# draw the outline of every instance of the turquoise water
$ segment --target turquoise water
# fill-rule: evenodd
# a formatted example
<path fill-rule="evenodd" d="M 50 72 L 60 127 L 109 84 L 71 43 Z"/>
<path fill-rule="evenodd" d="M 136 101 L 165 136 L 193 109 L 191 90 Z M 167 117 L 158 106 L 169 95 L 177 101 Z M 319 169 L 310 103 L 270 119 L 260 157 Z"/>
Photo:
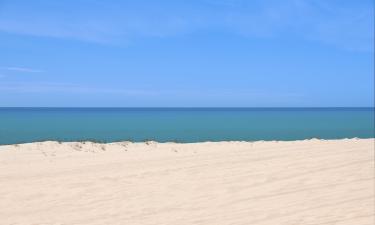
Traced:
<path fill-rule="evenodd" d="M 184 142 L 239 140 L 253 141 L 258 140 L 296 140 L 313 138 L 332 139 L 357 137 L 362 138 L 374 138 L 374 108 L 368 108 L 0 108 L 0 144 L 9 144 L 49 140 L 67 141 L 82 140 L 91 140 L 103 142 L 108 142 L 126 140 L 136 141 L 153 140 L 161 142 L 171 141 Z"/>

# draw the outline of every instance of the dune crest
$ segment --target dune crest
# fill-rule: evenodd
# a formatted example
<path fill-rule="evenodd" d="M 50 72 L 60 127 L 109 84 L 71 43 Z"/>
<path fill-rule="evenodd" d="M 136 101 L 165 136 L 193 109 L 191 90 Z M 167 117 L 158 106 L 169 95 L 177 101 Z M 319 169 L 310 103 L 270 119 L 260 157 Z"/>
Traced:
<path fill-rule="evenodd" d="M 374 220 L 374 139 L 321 140 L 313 139 L 301 141 L 216 142 L 192 143 L 187 144 L 147 142 L 143 143 L 120 142 L 104 144 L 89 142 L 45 142 L 0 146 L 0 224 L 28 225 L 33 224 L 99 225 L 108 224 L 156 224 L 172 225 L 203 224 L 251 224 L 264 225 L 269 224 L 288 225 L 315 224 L 358 225 L 372 224 Z"/>

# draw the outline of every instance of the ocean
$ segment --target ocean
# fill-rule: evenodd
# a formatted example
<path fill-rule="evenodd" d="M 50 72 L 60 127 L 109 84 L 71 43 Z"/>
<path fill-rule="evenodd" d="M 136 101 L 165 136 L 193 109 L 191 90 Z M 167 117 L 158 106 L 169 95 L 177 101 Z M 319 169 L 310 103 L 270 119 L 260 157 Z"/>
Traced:
<path fill-rule="evenodd" d="M 62 141 L 95 141 L 99 142 L 130 141 L 141 141 L 152 140 L 160 142 L 169 142 L 235 141 L 280 140 L 296 140 L 316 138 L 322 139 L 361 138 L 374 138 L 374 108 L 0 108 L 0 144 L 11 144 L 49 140 Z"/>

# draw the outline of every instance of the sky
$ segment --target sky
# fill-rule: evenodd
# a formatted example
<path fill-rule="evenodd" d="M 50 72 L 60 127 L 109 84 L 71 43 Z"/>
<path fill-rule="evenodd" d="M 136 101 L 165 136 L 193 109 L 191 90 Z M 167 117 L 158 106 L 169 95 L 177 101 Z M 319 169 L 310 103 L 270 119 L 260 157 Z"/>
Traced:
<path fill-rule="evenodd" d="M 192 0 L 137 0 L 131 1 L 101 0 L 0 0 L 0 106 L 47 107 L 341 107 L 374 106 L 374 4 L 372 0 Z"/>

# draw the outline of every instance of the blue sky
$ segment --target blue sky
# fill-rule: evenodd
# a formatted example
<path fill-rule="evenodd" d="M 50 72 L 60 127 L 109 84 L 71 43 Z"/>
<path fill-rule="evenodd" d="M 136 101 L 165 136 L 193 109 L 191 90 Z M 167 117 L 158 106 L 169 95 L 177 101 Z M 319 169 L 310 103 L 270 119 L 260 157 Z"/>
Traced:
<path fill-rule="evenodd" d="M 372 0 L 278 0 L 262 0 L 248 1 L 244 0 L 132 1 L 66 0 L 62 1 L 40 0 L 0 0 L 0 106 L 146 106 L 150 107 L 165 106 L 247 106 L 251 107 L 330 106 L 374 106 L 374 6 Z"/>

